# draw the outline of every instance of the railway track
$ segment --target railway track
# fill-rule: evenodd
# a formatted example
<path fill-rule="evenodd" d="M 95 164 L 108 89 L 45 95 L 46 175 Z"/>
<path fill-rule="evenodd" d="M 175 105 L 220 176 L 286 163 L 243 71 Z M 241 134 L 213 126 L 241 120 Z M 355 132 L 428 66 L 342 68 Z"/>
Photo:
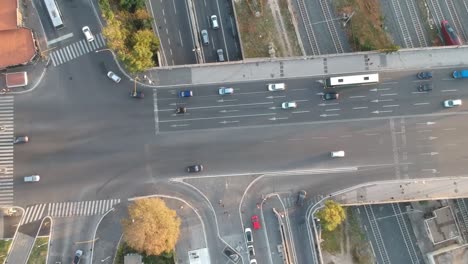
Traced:
<path fill-rule="evenodd" d="M 311 55 L 321 55 L 320 51 L 316 38 L 315 34 L 313 30 L 307 10 L 305 6 L 304 0 L 296 0 L 301 16 L 306 33 L 309 44 L 311 48 L 313 54 Z"/>
<path fill-rule="evenodd" d="M 419 17 L 414 1 L 406 1 L 407 8 L 410 14 L 411 20 L 412 23 L 416 33 L 417 38 L 419 43 L 419 47 L 427 47 L 428 45 Z"/>
<path fill-rule="evenodd" d="M 441 10 L 440 5 L 438 1 L 439 0 L 430 0 L 428 1 L 429 3 L 431 7 L 432 5 L 432 9 L 430 9 L 433 13 L 433 17 L 435 18 L 436 22 L 437 29 L 438 28 L 440 28 L 440 24 L 443 19 L 444 21 L 444 17 Z"/>
<path fill-rule="evenodd" d="M 467 37 L 464 30 L 463 31 L 463 27 L 458 15 L 456 8 L 455 8 L 452 0 L 445 0 L 446 4 L 447 4 L 448 10 L 452 20 L 453 24 L 453 25 L 459 36 L 462 40 L 465 44 L 467 40 Z"/>
<path fill-rule="evenodd" d="M 405 18 L 402 12 L 401 7 L 398 0 L 392 0 L 391 3 L 394 10 L 394 12 L 396 16 L 396 21 L 397 21 L 402 34 L 403 39 L 405 47 L 406 48 L 414 48 L 414 47 L 406 22 Z"/>
<path fill-rule="evenodd" d="M 335 25 L 330 8 L 328 1 L 329 0 L 320 0 L 319 2 L 328 28 L 336 51 L 338 53 L 344 53 L 344 50 Z"/>

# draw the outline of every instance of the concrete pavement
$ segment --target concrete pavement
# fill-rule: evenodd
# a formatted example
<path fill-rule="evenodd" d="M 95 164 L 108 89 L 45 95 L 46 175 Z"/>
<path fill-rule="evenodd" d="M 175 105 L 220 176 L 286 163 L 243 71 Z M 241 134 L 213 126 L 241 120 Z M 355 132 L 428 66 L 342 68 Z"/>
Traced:
<path fill-rule="evenodd" d="M 283 79 L 345 74 L 360 72 L 391 71 L 406 69 L 410 70 L 440 68 L 466 65 L 468 58 L 468 47 L 464 46 L 457 47 L 438 47 L 415 49 L 405 49 L 389 54 L 376 52 L 339 54 L 314 57 L 303 57 L 276 59 L 251 60 L 219 64 L 211 64 L 155 68 L 143 73 L 159 86 L 195 85 L 251 81 L 256 80 Z"/>

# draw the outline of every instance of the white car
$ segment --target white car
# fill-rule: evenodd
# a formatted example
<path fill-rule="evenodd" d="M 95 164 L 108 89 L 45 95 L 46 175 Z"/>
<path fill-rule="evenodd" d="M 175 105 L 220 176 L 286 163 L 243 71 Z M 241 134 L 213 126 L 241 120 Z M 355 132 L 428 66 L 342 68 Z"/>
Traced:
<path fill-rule="evenodd" d="M 330 156 L 333 158 L 345 157 L 345 151 L 341 150 L 339 151 L 335 151 L 331 152 Z"/>
<path fill-rule="evenodd" d="M 286 89 L 286 85 L 283 83 L 271 83 L 273 84 L 268 84 L 267 86 L 269 91 L 279 91 L 284 90 Z"/>
<path fill-rule="evenodd" d="M 40 176 L 38 175 L 33 175 L 29 176 L 25 176 L 24 178 L 24 182 L 39 182 L 40 180 Z"/>
<path fill-rule="evenodd" d="M 253 239 L 252 230 L 249 228 L 245 228 L 245 233 L 247 244 L 253 244 Z"/>
<path fill-rule="evenodd" d="M 232 88 L 222 87 L 220 88 L 219 89 L 219 95 L 229 95 L 234 93 L 234 89 Z"/>
<path fill-rule="evenodd" d="M 117 75 L 111 71 L 110 70 L 107 74 L 108 77 L 115 82 L 118 83 L 121 81 L 121 78 Z"/>
<path fill-rule="evenodd" d="M 297 103 L 293 101 L 289 101 L 291 102 L 283 102 L 282 104 L 282 108 L 285 109 L 290 109 L 297 108 Z"/>
<path fill-rule="evenodd" d="M 213 15 L 209 18 L 211 19 L 212 27 L 213 29 L 217 29 L 219 28 L 219 24 L 217 18 L 217 16 L 215 15 Z"/>
<path fill-rule="evenodd" d="M 84 34 L 87 41 L 90 42 L 94 41 L 94 37 L 88 26 L 84 26 L 82 29 L 83 34 Z"/>
<path fill-rule="evenodd" d="M 453 100 L 448 100 L 444 101 L 444 107 L 449 108 L 455 107 L 457 106 L 461 106 L 462 104 L 462 100 L 460 99 L 451 99 Z"/>
<path fill-rule="evenodd" d="M 251 259 L 250 262 L 250 264 L 257 264 L 257 263 L 256 259 Z"/>

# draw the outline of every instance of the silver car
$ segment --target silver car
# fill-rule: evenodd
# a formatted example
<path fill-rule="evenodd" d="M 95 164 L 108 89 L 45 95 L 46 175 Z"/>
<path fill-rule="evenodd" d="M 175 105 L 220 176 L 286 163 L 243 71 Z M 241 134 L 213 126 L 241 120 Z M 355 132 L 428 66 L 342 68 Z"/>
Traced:
<path fill-rule="evenodd" d="M 24 178 L 24 182 L 39 182 L 40 180 L 40 176 L 38 175 L 33 175 L 29 176 L 25 176 Z"/>
<path fill-rule="evenodd" d="M 108 77 L 115 82 L 118 83 L 121 81 L 121 78 L 117 75 L 111 71 L 110 70 L 107 74 Z"/>

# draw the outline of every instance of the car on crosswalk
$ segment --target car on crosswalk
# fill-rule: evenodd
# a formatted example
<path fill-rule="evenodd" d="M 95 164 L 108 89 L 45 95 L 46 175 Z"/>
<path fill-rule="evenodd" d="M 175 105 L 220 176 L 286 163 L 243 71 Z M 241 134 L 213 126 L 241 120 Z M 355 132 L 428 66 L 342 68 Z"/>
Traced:
<path fill-rule="evenodd" d="M 116 83 L 119 83 L 121 80 L 121 78 L 113 72 L 111 71 L 110 70 L 107 74 L 108 77 Z"/>
<path fill-rule="evenodd" d="M 94 37 L 89 27 L 88 26 L 84 26 L 82 29 L 83 34 L 84 34 L 87 41 L 90 42 L 94 41 Z"/>

